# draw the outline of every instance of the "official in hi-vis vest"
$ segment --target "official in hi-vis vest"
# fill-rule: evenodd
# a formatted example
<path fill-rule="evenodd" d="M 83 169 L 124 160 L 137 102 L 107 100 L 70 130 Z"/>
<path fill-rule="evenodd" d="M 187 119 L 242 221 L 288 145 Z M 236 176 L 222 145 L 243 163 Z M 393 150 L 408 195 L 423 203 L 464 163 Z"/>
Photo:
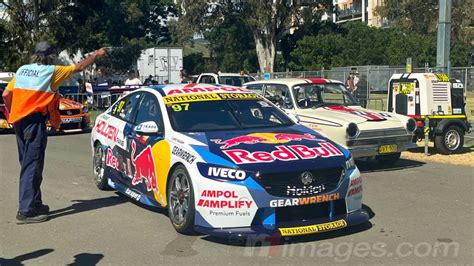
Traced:
<path fill-rule="evenodd" d="M 94 63 L 95 59 L 105 54 L 105 49 L 101 48 L 76 65 L 66 66 L 61 66 L 53 64 L 57 61 L 57 51 L 49 42 L 41 41 L 35 47 L 35 51 L 31 58 L 31 64 L 21 66 L 2 94 L 5 104 L 9 111 L 8 121 L 14 125 L 17 142 L 20 163 L 19 202 L 19 208 L 16 218 L 18 223 L 29 223 L 42 222 L 48 219 L 49 206 L 43 204 L 40 186 L 43 178 L 42 174 L 44 165 L 45 153 L 47 142 L 47 135 L 46 124 L 49 114 L 59 111 L 51 107 L 58 106 L 54 102 L 58 98 L 56 92 L 60 85 L 74 74 L 82 71 Z"/>

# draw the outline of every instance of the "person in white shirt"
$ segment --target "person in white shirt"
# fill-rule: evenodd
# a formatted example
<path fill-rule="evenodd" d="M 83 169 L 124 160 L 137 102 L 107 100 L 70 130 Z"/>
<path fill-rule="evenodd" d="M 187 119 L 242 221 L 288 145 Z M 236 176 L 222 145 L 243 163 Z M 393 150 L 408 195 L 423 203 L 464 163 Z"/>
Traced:
<path fill-rule="evenodd" d="M 128 77 L 124 84 L 125 85 L 142 85 L 142 83 L 135 75 L 134 71 L 127 71 Z"/>

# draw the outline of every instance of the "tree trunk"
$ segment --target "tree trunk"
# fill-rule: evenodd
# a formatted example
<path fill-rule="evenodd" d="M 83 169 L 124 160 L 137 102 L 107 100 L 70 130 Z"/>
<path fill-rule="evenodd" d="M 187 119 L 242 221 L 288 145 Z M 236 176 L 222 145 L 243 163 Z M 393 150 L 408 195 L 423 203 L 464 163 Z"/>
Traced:
<path fill-rule="evenodd" d="M 273 31 L 267 28 L 263 33 L 258 29 L 254 31 L 254 35 L 256 46 L 256 52 L 258 60 L 261 73 L 270 73 L 274 71 L 274 65 L 276 57 L 276 37 Z"/>

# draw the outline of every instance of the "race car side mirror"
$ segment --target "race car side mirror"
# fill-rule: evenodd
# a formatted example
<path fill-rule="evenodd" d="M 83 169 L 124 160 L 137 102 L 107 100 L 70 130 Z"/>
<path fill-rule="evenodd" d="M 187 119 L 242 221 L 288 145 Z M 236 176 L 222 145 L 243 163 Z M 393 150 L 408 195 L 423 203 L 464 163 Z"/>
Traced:
<path fill-rule="evenodd" d="M 141 123 L 133 128 L 135 129 L 134 130 L 137 134 L 142 135 L 157 135 L 161 133 L 161 131 L 159 127 L 155 121 L 148 121 Z"/>

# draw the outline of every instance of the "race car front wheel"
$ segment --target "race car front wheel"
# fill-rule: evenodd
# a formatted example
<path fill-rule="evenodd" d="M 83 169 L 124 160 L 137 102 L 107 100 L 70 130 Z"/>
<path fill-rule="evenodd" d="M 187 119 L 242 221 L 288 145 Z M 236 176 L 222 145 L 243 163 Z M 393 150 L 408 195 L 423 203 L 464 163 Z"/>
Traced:
<path fill-rule="evenodd" d="M 101 190 L 106 190 L 109 188 L 107 182 L 108 184 L 108 178 L 106 174 L 105 164 L 106 162 L 106 154 L 103 149 L 101 144 L 97 143 L 94 148 L 93 164 L 94 178 L 95 183 L 97 187 Z"/>
<path fill-rule="evenodd" d="M 180 165 L 176 167 L 168 181 L 167 189 L 168 209 L 169 218 L 176 231 L 183 234 L 194 234 L 194 218 L 195 214 L 194 199 L 194 194 L 191 180 L 184 166 Z"/>

